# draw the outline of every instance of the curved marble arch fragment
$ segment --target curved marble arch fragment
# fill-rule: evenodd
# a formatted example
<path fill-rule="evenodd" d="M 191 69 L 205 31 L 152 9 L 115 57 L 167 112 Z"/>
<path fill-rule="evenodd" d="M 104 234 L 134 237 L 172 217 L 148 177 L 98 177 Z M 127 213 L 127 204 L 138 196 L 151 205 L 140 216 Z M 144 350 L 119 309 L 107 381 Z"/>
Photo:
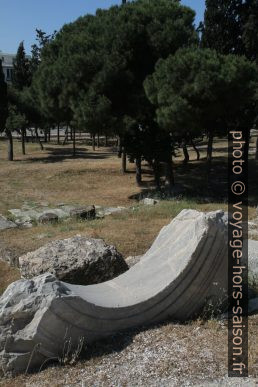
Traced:
<path fill-rule="evenodd" d="M 183 210 L 171 223 L 163 228 L 154 242 L 139 263 L 123 274 L 112 280 L 101 284 L 86 286 L 72 285 L 60 282 L 49 273 L 30 280 L 20 280 L 10 285 L 0 300 L 0 363 L 7 371 L 22 372 L 28 367 L 39 367 L 47 358 L 56 358 L 62 356 L 65 341 L 69 338 L 72 344 L 72 350 L 77 347 L 79 338 L 83 337 L 85 344 L 129 328 L 159 322 L 169 318 L 182 321 L 189 319 L 198 313 L 208 299 L 218 302 L 224 300 L 227 287 L 227 215 L 222 211 L 203 213 L 193 210 Z"/>

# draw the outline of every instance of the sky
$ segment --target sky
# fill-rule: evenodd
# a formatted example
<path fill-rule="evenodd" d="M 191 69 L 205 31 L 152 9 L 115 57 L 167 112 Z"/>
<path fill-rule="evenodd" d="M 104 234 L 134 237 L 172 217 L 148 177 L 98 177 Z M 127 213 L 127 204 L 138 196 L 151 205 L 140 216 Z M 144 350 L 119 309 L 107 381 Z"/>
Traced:
<path fill-rule="evenodd" d="M 72 22 L 79 17 L 88 13 L 94 14 L 97 8 L 108 8 L 112 5 L 121 4 L 122 0 L 40 0 L 0 0 L 0 50 L 5 53 L 16 53 L 19 43 L 23 40 L 27 54 L 29 54 L 31 45 L 35 42 L 35 29 L 38 28 L 50 34 L 59 29 L 66 23 Z M 196 11 L 196 26 L 203 18 L 205 4 L 205 0 L 181 0 L 182 4 L 189 6 Z"/>

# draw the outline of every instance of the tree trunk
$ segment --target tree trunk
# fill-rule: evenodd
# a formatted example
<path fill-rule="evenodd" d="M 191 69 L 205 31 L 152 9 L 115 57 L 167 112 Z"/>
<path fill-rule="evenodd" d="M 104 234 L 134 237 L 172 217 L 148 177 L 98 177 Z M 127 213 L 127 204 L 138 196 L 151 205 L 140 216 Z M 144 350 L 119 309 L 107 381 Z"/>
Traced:
<path fill-rule="evenodd" d="M 73 157 L 77 156 L 76 155 L 76 132 L 74 127 L 73 132 Z"/>
<path fill-rule="evenodd" d="M 105 147 L 108 147 L 108 137 L 106 134 L 105 139 Z"/>
<path fill-rule="evenodd" d="M 196 160 L 199 161 L 200 159 L 200 153 L 193 140 L 192 138 L 191 140 L 191 144 L 195 152 L 196 152 L 197 158 Z"/>
<path fill-rule="evenodd" d="M 24 132 L 24 140 L 26 143 L 29 142 L 27 134 L 27 129 L 25 129 Z"/>
<path fill-rule="evenodd" d="M 184 163 L 186 164 L 188 163 L 190 158 L 189 159 L 189 155 L 187 147 L 185 140 L 183 140 L 182 145 L 182 147 L 184 155 Z"/>
<path fill-rule="evenodd" d="M 25 133 L 26 129 L 22 129 L 21 132 L 22 147 L 22 154 L 24 155 L 26 154 L 25 149 Z"/>
<path fill-rule="evenodd" d="M 173 171 L 172 158 L 169 157 L 167 161 L 165 163 L 165 185 L 170 191 L 175 184 L 174 173 Z"/>
<path fill-rule="evenodd" d="M 127 155 L 125 149 L 123 149 L 122 156 L 122 173 L 126 173 L 127 165 Z"/>
<path fill-rule="evenodd" d="M 160 165 L 159 161 L 155 159 L 153 164 L 153 168 L 155 183 L 157 190 L 160 190 L 161 189 L 160 174 Z"/>
<path fill-rule="evenodd" d="M 100 146 L 100 136 L 98 132 L 97 134 L 97 148 L 101 147 Z"/>
<path fill-rule="evenodd" d="M 40 146 L 41 150 L 44 150 L 44 148 L 40 139 L 38 132 L 38 128 L 35 128 L 35 131 L 36 139 Z"/>
<path fill-rule="evenodd" d="M 118 153 L 118 158 L 121 158 L 122 156 L 122 149 L 121 138 L 119 135 L 117 139 L 118 145 L 117 143 Z"/>
<path fill-rule="evenodd" d="M 31 143 L 34 143 L 35 141 L 35 137 L 32 129 L 30 130 L 31 132 Z"/>
<path fill-rule="evenodd" d="M 71 127 L 70 130 L 70 140 L 73 141 L 73 131 Z"/>
<path fill-rule="evenodd" d="M 6 134 L 7 136 L 9 141 L 8 142 L 8 161 L 13 161 L 13 141 L 12 132 L 8 129 L 6 129 Z"/>
<path fill-rule="evenodd" d="M 244 159 L 247 164 L 249 160 L 249 156 L 250 140 L 250 129 L 246 129 L 244 130 L 243 131 L 243 136 L 245 141 L 244 148 Z"/>
<path fill-rule="evenodd" d="M 48 133 L 48 141 L 50 144 L 51 140 L 51 128 L 49 128 Z"/>
<path fill-rule="evenodd" d="M 67 124 L 65 132 L 65 137 L 63 141 L 63 145 L 64 145 L 68 142 L 69 130 L 69 125 Z"/>
<path fill-rule="evenodd" d="M 257 136 L 256 145 L 256 153 L 255 160 L 258 160 L 258 138 Z"/>
<path fill-rule="evenodd" d="M 93 134 L 92 137 L 92 148 L 94 152 L 96 148 L 96 143 L 95 134 Z"/>
<path fill-rule="evenodd" d="M 208 135 L 208 139 L 207 154 L 207 180 L 208 184 L 210 180 L 210 174 L 212 162 L 213 144 L 214 134 L 213 136 L 213 131 L 210 131 Z"/>
<path fill-rule="evenodd" d="M 213 137 L 214 139 L 213 133 L 214 132 L 210 131 L 208 137 L 207 155 L 207 161 L 211 163 L 212 161 L 213 144 Z"/>
<path fill-rule="evenodd" d="M 57 131 L 57 142 L 59 146 L 60 143 L 60 125 L 58 122 Z"/>
<path fill-rule="evenodd" d="M 44 131 L 44 142 L 47 143 L 48 141 L 48 133 L 46 129 Z"/>
<path fill-rule="evenodd" d="M 139 186 L 142 182 L 142 170 L 141 161 L 141 157 L 137 157 L 136 160 L 136 182 Z"/>

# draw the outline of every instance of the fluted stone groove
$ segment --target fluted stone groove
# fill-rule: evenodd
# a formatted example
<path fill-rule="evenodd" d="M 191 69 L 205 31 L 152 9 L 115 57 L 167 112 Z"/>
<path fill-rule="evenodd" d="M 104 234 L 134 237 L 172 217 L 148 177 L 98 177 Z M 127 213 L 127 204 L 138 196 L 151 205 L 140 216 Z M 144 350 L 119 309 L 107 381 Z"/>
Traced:
<path fill-rule="evenodd" d="M 0 363 L 6 371 L 20 372 L 25 370 L 29 362 L 31 367 L 39 367 L 44 360 L 61 356 L 63 350 L 65 338 L 70 337 L 73 349 L 77 347 L 79 338 L 83 337 L 86 344 L 125 329 L 161 321 L 169 317 L 173 319 L 183 321 L 193 317 L 209 299 L 215 303 L 225 300 L 227 285 L 227 217 L 222 210 L 205 214 L 192 210 L 184 210 L 167 226 L 162 229 L 150 249 L 135 266 L 115 279 L 96 285 L 82 286 L 67 284 L 56 280 L 54 276 L 47 274 L 28 280 L 17 281 L 8 288 L 0 300 Z M 15 326 L 9 326 L 12 319 Z"/>

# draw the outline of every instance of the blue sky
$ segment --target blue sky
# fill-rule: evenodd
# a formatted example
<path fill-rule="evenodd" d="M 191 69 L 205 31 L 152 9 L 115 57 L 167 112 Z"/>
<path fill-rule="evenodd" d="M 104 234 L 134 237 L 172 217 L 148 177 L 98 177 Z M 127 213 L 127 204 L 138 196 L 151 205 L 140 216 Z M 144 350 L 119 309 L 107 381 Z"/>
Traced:
<path fill-rule="evenodd" d="M 27 53 L 30 53 L 30 46 L 35 42 L 35 29 L 38 28 L 51 34 L 54 30 L 58 30 L 66 23 L 72 22 L 80 16 L 90 13 L 95 13 L 97 8 L 107 8 L 112 5 L 120 4 L 122 0 L 40 0 L 0 0 L 0 50 L 6 53 L 15 53 L 19 44 L 23 39 Z M 182 4 L 189 6 L 196 11 L 196 25 L 202 20 L 205 6 L 205 0 L 181 0 Z"/>

